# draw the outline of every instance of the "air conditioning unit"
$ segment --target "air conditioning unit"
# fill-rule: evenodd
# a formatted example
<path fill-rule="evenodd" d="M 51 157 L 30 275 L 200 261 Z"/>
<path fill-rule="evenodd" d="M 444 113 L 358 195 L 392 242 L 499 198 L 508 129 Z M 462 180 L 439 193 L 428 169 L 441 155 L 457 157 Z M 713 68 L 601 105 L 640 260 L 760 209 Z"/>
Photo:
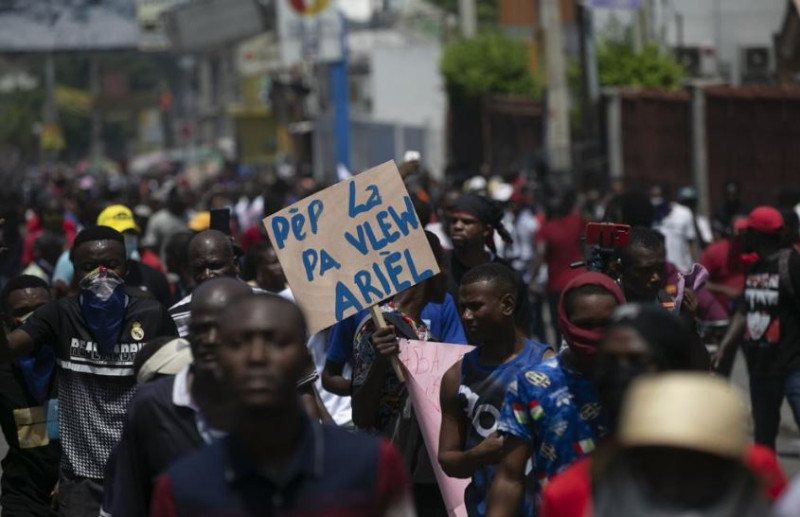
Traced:
<path fill-rule="evenodd" d="M 754 46 L 752 47 L 742 47 L 740 50 L 740 71 L 741 83 L 744 85 L 758 85 L 770 83 L 772 76 L 772 63 L 771 48 L 763 46 Z"/>
<path fill-rule="evenodd" d="M 676 60 L 681 63 L 690 77 L 708 77 L 714 75 L 715 59 L 714 49 L 711 47 L 679 47 L 675 49 Z"/>
<path fill-rule="evenodd" d="M 744 47 L 742 50 L 741 61 L 743 74 L 751 74 L 756 75 L 760 74 L 767 75 L 770 73 L 771 65 L 771 51 L 770 47 Z"/>
<path fill-rule="evenodd" d="M 676 49 L 676 59 L 684 68 L 689 76 L 696 77 L 701 76 L 701 65 L 702 55 L 700 49 L 696 47 L 684 47 Z"/>

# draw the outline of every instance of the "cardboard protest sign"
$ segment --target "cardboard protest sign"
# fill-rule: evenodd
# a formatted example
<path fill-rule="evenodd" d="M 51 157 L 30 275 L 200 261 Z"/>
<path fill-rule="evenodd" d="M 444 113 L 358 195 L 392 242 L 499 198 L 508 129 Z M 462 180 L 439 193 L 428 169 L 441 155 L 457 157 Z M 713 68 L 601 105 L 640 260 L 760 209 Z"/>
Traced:
<path fill-rule="evenodd" d="M 438 461 L 439 434 L 441 425 L 440 388 L 442 378 L 448 369 L 474 348 L 473 346 L 427 342 L 400 340 L 400 360 L 406 370 L 406 384 L 425 443 L 430 460 L 449 515 L 453 517 L 466 517 L 467 513 L 464 503 L 464 492 L 470 480 L 451 478 L 442 471 Z"/>
<path fill-rule="evenodd" d="M 394 295 L 437 274 L 439 270 L 412 203 L 394 162 L 387 162 L 302 200 L 264 219 L 264 224 L 296 300 L 305 312 L 311 332 L 316 332 Z"/>

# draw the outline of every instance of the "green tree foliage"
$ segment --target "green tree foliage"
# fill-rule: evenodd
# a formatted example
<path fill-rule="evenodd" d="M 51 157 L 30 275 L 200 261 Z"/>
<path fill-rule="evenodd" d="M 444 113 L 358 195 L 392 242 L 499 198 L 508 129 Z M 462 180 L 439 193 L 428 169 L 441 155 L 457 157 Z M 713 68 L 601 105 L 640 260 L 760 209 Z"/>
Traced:
<path fill-rule="evenodd" d="M 602 86 L 621 86 L 675 89 L 679 87 L 681 81 L 685 76 L 685 70 L 672 54 L 662 52 L 657 45 L 645 45 L 639 53 L 635 51 L 630 37 L 607 39 L 597 46 L 597 59 L 600 82 Z"/>
<path fill-rule="evenodd" d="M 41 113 L 44 95 L 41 89 L 29 91 L 17 91 L 5 93 L 0 93 L 0 144 L 9 145 L 29 153 L 38 146 L 38 137 L 34 132 L 34 125 L 41 120 Z"/>
<path fill-rule="evenodd" d="M 486 28 L 497 26 L 498 14 L 498 0 L 477 0 L 476 4 L 477 8 L 477 19 L 479 27 Z M 451 15 L 459 15 L 459 7 L 458 0 L 431 0 L 430 3 L 438 7 Z"/>
<path fill-rule="evenodd" d="M 482 96 L 489 93 L 537 96 L 541 93 L 541 84 L 530 69 L 528 50 L 523 43 L 508 38 L 498 33 L 491 32 L 480 35 L 476 38 L 453 41 L 446 46 L 441 63 L 441 69 L 451 101 L 458 103 L 468 103 L 477 101 Z"/>

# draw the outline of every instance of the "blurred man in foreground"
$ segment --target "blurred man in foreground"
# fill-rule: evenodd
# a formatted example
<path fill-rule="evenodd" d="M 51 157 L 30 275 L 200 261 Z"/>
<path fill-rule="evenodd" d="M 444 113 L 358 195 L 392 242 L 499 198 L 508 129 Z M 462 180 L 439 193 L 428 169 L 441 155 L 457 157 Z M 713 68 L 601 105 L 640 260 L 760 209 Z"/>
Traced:
<path fill-rule="evenodd" d="M 317 516 L 413 516 L 408 480 L 399 455 L 385 440 L 356 434 L 308 420 L 294 392 L 308 359 L 306 322 L 295 303 L 276 296 L 253 294 L 232 303 L 221 315 L 220 337 L 222 345 L 217 358 L 223 382 L 231 393 L 236 425 L 229 436 L 178 462 L 156 484 L 151 515 L 155 517 L 195 516 L 218 517 L 235 515 L 243 517 L 282 514 Z"/>
<path fill-rule="evenodd" d="M 640 380 L 634 383 L 625 401 L 617 435 L 618 449 L 607 458 L 594 489 L 594 516 L 599 517 L 681 516 L 692 515 L 704 517 L 728 516 L 747 517 L 763 517 L 769 515 L 770 510 L 757 479 L 742 462 L 747 440 L 747 418 L 746 407 L 741 397 L 727 381 L 700 373 L 673 373 Z"/>

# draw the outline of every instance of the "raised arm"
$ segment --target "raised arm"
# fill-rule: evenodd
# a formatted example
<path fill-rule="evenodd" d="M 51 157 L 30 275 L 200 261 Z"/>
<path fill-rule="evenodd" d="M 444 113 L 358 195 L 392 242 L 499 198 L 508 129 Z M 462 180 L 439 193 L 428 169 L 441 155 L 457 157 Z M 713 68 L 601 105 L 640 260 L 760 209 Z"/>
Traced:
<path fill-rule="evenodd" d="M 21 356 L 32 353 L 37 348 L 32 336 L 22 329 L 17 329 L 9 333 L 0 332 L 0 362 L 7 362 Z"/>

